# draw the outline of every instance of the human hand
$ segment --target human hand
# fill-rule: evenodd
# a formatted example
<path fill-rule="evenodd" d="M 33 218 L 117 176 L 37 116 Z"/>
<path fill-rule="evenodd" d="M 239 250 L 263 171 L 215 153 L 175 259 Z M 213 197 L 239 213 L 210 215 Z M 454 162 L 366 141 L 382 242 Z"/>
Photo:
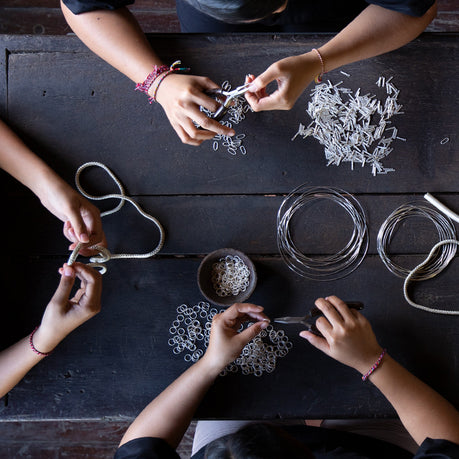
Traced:
<path fill-rule="evenodd" d="M 246 82 L 253 82 L 252 87 L 245 95 L 247 101 L 255 112 L 270 110 L 288 110 L 292 108 L 298 98 L 305 89 L 321 71 L 321 64 L 316 55 L 311 52 L 302 55 L 287 57 L 272 64 L 267 70 L 257 77 L 250 75 Z M 274 92 L 268 95 L 266 88 L 271 81 L 276 81 L 278 87 Z"/>
<path fill-rule="evenodd" d="M 217 134 L 228 136 L 233 136 L 235 131 L 206 116 L 200 109 L 200 106 L 204 107 L 212 112 L 216 111 L 220 105 L 215 99 L 206 95 L 204 91 L 219 87 L 208 78 L 199 76 L 176 74 L 169 74 L 162 82 L 157 91 L 156 99 L 162 106 L 172 126 L 183 143 L 198 146 L 204 141 L 211 139 Z M 193 121 L 197 123 L 202 129 L 196 127 Z"/>
<path fill-rule="evenodd" d="M 222 313 L 215 315 L 213 319 L 208 349 L 204 355 L 203 360 L 207 361 L 218 373 L 239 356 L 244 346 L 269 325 L 269 319 L 263 312 L 263 307 L 247 303 L 236 303 Z M 239 333 L 238 331 L 241 325 L 249 321 L 257 321 L 251 326 Z"/>
<path fill-rule="evenodd" d="M 51 351 L 71 332 L 99 312 L 101 307 L 102 276 L 97 270 L 80 263 L 75 263 L 71 266 L 65 264 L 59 270 L 61 278 L 58 288 L 47 306 L 40 325 L 34 335 L 34 345 L 39 351 L 46 353 Z M 73 298 L 69 299 L 76 277 L 82 283 Z"/>
<path fill-rule="evenodd" d="M 335 296 L 317 299 L 315 304 L 322 312 L 324 316 L 319 317 L 316 322 L 316 327 L 322 333 L 323 338 L 308 331 L 300 331 L 300 336 L 306 339 L 314 346 L 336 360 L 355 369 L 363 374 L 367 372 L 381 354 L 382 350 L 367 319 L 357 310 L 348 308 L 345 302 Z"/>
<path fill-rule="evenodd" d="M 85 256 L 93 255 L 95 252 L 87 247 L 97 244 L 106 247 L 106 242 L 105 235 L 102 228 L 102 224 L 99 209 L 78 193 L 65 182 L 62 179 L 54 179 L 47 181 L 46 186 L 40 196 L 41 202 L 51 213 L 64 222 L 63 234 L 73 243 L 69 247 L 72 251 L 78 242 L 84 242 L 86 247 L 79 252 Z"/>

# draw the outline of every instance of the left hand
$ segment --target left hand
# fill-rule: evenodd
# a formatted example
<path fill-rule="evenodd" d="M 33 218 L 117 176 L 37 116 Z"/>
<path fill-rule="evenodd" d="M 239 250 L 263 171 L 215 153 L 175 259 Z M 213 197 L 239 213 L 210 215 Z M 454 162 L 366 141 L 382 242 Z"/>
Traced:
<path fill-rule="evenodd" d="M 252 81 L 253 90 L 251 90 L 245 94 L 246 99 L 255 112 L 270 110 L 288 110 L 292 108 L 298 98 L 307 87 L 321 71 L 321 64 L 316 55 L 312 51 L 302 55 L 287 57 L 272 64 L 267 70 L 257 77 L 250 76 L 246 82 Z M 267 86 L 271 81 L 276 81 L 278 86 L 277 90 L 268 95 L 266 91 Z"/>
<path fill-rule="evenodd" d="M 48 184 L 44 193 L 40 197 L 42 203 L 51 213 L 64 222 L 63 234 L 73 243 L 70 247 L 72 251 L 78 242 L 84 242 L 86 246 L 99 245 L 106 246 L 106 239 L 102 228 L 102 224 L 99 209 L 78 193 L 65 182 L 60 180 Z M 81 254 L 86 256 L 93 255 L 95 252 L 87 248 L 81 250 Z"/>
<path fill-rule="evenodd" d="M 37 349 L 43 352 L 50 352 L 72 331 L 98 313 L 101 307 L 102 276 L 97 270 L 80 263 L 74 263 L 71 267 L 66 264 L 60 269 L 61 279 L 58 287 L 47 307 L 43 316 L 41 323 L 34 336 L 34 343 Z M 77 277 L 81 284 L 73 298 L 69 298 Z"/>
<path fill-rule="evenodd" d="M 219 371 L 223 370 L 227 365 L 235 360 L 240 354 L 245 345 L 247 344 L 265 328 L 269 325 L 269 319 L 263 312 L 263 307 L 247 303 L 236 303 L 222 313 L 218 314 L 213 318 L 209 344 L 208 348 L 203 358 Z M 239 333 L 238 330 L 243 323 L 248 321 L 255 322 L 252 326 Z"/>

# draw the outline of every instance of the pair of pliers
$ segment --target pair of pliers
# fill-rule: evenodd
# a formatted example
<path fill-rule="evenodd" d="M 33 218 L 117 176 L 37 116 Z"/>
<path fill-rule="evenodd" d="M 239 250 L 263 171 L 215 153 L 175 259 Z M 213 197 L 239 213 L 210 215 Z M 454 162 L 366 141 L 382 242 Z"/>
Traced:
<path fill-rule="evenodd" d="M 323 315 L 322 311 L 318 307 L 313 307 L 306 316 L 294 317 L 283 317 L 275 318 L 274 322 L 278 323 L 287 324 L 292 324 L 296 323 L 304 325 L 308 331 L 318 336 L 323 337 L 323 336 L 317 328 L 315 324 L 310 319 L 315 319 Z M 346 303 L 349 308 L 357 310 L 361 310 L 365 307 L 363 303 L 354 301 L 346 302 Z"/>
<path fill-rule="evenodd" d="M 209 90 L 206 91 L 206 94 L 213 97 L 221 104 L 217 111 L 209 116 L 217 121 L 221 120 L 227 112 L 229 108 L 233 105 L 235 98 L 246 93 L 251 85 L 251 83 L 248 83 L 241 86 L 239 86 L 233 90 L 227 91 L 220 88 Z"/>

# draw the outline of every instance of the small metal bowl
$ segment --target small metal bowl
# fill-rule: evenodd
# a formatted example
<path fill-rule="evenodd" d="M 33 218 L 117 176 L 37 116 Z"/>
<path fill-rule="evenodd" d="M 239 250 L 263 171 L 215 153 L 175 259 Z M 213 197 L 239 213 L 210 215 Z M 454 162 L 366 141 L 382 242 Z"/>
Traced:
<path fill-rule="evenodd" d="M 243 253 L 237 250 L 229 248 L 223 248 L 209 253 L 202 261 L 198 269 L 197 278 L 199 288 L 204 297 L 211 303 L 221 306 L 231 306 L 232 304 L 246 301 L 251 295 L 255 289 L 257 281 L 257 276 L 255 267 L 252 261 Z M 244 262 L 250 272 L 249 281 L 249 285 L 246 290 L 234 296 L 219 296 L 214 289 L 211 278 L 213 264 L 217 262 L 226 255 L 237 256 Z"/>

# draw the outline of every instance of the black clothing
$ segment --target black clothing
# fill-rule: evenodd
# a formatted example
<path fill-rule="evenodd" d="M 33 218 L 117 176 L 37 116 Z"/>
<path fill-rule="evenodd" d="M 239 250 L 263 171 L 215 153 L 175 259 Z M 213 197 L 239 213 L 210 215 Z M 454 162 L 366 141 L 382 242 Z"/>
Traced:
<path fill-rule="evenodd" d="M 199 11 L 184 0 L 176 0 L 177 13 L 180 21 L 182 32 L 188 33 L 267 32 L 338 32 L 350 22 L 370 3 L 378 5 L 388 9 L 414 16 L 422 16 L 433 4 L 435 0 L 293 0 L 289 0 L 286 9 L 265 19 L 254 23 L 236 24 L 228 24 L 217 20 Z M 63 0 L 64 4 L 75 14 L 102 9 L 112 10 L 125 6 L 133 4 L 135 0 Z"/>
<path fill-rule="evenodd" d="M 286 426 L 282 428 L 307 446 L 317 459 L 428 459 L 432 458 L 443 459 L 459 459 L 459 445 L 453 443 L 446 440 L 432 439 L 428 438 L 423 442 L 414 456 L 407 451 L 383 441 L 360 435 L 328 429 L 305 426 Z M 132 440 L 126 443 L 118 449 L 115 455 L 115 459 L 179 459 L 178 453 L 163 440 L 156 438 L 145 437 Z M 191 459 L 204 459 L 205 446 L 194 455 Z"/>

